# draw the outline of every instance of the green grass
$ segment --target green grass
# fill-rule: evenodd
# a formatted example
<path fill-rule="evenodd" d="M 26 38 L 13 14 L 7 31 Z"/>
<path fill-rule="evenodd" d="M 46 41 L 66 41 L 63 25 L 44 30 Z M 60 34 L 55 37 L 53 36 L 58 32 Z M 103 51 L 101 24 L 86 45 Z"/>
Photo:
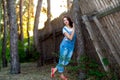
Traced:
<path fill-rule="evenodd" d="M 10 74 L 9 71 L 9 67 L 6 68 L 2 68 L 0 72 L 0 80 L 61 80 L 59 76 L 59 74 L 60 73 L 56 72 L 55 77 L 54 79 L 51 79 L 50 74 L 50 70 L 52 66 L 55 66 L 55 64 L 45 65 L 43 67 L 39 67 L 39 69 L 36 65 L 36 63 L 22 63 L 21 66 L 21 73 L 19 74 Z M 65 74 L 69 79 L 70 80 L 77 80 L 76 77 L 77 76 L 71 76 L 71 74 L 69 73 L 67 73 L 67 70 Z"/>

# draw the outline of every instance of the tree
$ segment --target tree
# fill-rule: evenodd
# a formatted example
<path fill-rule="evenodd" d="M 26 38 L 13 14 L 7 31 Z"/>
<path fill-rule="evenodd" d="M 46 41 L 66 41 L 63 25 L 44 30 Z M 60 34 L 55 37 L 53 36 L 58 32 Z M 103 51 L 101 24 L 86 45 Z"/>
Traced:
<path fill-rule="evenodd" d="M 37 50 L 38 52 L 39 50 L 38 46 L 39 48 L 38 40 L 38 27 L 40 14 L 42 4 L 42 0 L 38 0 L 38 2 L 35 16 L 34 27 L 33 34 L 34 32 L 33 36 L 34 40 L 34 44 Z"/>
<path fill-rule="evenodd" d="M 1 26 L 2 14 L 2 5 L 0 4 L 0 40 L 1 40 Z M 0 71 L 1 69 L 1 60 L 0 61 Z M 2 0 L 0 0 L 0 2 L 1 4 L 2 2 Z M 0 54 L 0 59 L 1 59 L 1 55 Z M 1 41 L 0 42 L 1 45 Z"/>
<path fill-rule="evenodd" d="M 7 11 L 6 0 L 3 0 L 3 4 L 4 14 L 4 29 L 3 36 L 2 49 L 2 65 L 3 67 L 7 67 L 7 63 L 6 54 L 6 49 L 7 35 Z"/>
<path fill-rule="evenodd" d="M 77 59 L 79 62 L 80 56 L 84 54 L 84 42 L 82 32 L 82 30 L 81 25 L 82 27 L 81 22 L 82 24 L 81 19 L 81 14 L 82 14 L 80 10 L 79 4 L 79 0 L 74 0 L 73 3 L 72 8 L 70 12 L 74 23 L 76 27 L 75 31 L 76 29 L 77 39 L 77 45 L 76 50 L 77 48 L 77 56 L 78 54 Z"/>
<path fill-rule="evenodd" d="M 50 0 L 47 0 L 47 20 L 48 30 L 50 33 L 52 29 L 50 21 L 51 19 L 51 9 Z"/>
<path fill-rule="evenodd" d="M 81 0 L 74 0 L 73 3 L 72 8 L 70 12 L 74 22 L 75 26 L 76 30 L 75 28 L 77 36 L 77 41 L 76 46 L 77 44 L 76 48 L 77 56 L 78 65 L 80 62 L 79 63 L 80 59 L 80 58 L 84 53 L 84 42 L 82 32 L 82 27 L 81 22 L 82 24 L 81 17 L 81 13 L 82 15 L 79 5 L 79 1 Z M 81 70 L 79 74 L 80 78 L 80 80 L 82 80 L 86 77 L 83 76 L 84 74 L 85 73 Z"/>
<path fill-rule="evenodd" d="M 40 53 L 40 44 L 38 40 L 38 27 L 40 14 L 42 4 L 42 0 L 38 0 L 38 2 L 35 16 L 34 27 L 33 34 L 34 32 L 33 36 L 34 40 L 34 45 L 38 52 Z M 41 60 L 40 60 L 41 62 L 38 61 L 38 66 L 43 65 L 43 61 Z M 42 59 L 43 57 L 42 58 L 43 54 L 42 53 L 40 59 Z"/>
<path fill-rule="evenodd" d="M 20 40 L 23 41 L 23 28 L 22 24 L 23 20 L 22 19 L 22 14 L 23 16 L 22 12 L 23 0 L 20 0 L 20 2 L 19 6 L 21 6 L 19 8 L 20 12 L 19 10 L 20 20 Z"/>
<path fill-rule="evenodd" d="M 71 9 L 70 8 L 70 0 L 67 0 L 67 10 Z"/>
<path fill-rule="evenodd" d="M 16 74 L 20 73 L 20 66 L 18 52 L 18 43 L 17 45 L 18 41 L 18 37 L 17 28 L 18 28 L 16 22 L 17 24 L 16 19 L 15 3 L 14 0 L 7 0 L 8 14 L 9 19 L 10 33 L 10 53 L 11 59 L 10 63 L 11 61 L 10 72 L 12 74 Z"/>
<path fill-rule="evenodd" d="M 30 18 L 30 6 L 31 2 L 30 1 L 32 0 L 29 0 L 28 5 L 28 19 L 27 26 L 27 30 L 28 42 L 27 55 L 29 55 L 29 53 L 30 41 L 29 30 Z"/>
<path fill-rule="evenodd" d="M 0 29 L 1 31 L 1 26 L 2 14 L 2 4 L 0 4 Z M 2 3 L 2 0 L 0 0 L 0 3 Z"/>

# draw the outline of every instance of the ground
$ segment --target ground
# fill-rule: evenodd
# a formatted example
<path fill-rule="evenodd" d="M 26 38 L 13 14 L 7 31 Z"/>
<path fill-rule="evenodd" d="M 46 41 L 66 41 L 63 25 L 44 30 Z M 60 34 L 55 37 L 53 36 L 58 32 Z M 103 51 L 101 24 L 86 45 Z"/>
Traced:
<path fill-rule="evenodd" d="M 9 71 L 9 67 L 5 68 L 2 68 L 0 72 L 0 80 L 61 80 L 59 77 L 59 73 L 57 72 L 56 71 L 55 78 L 51 78 L 50 75 L 50 70 L 52 66 L 55 66 L 55 64 L 44 65 L 43 67 L 39 67 L 39 69 L 36 65 L 36 63 L 22 63 L 21 66 L 21 73 L 19 74 L 10 74 Z M 70 73 L 69 71 L 69 74 L 66 70 L 65 76 L 66 74 L 69 79 L 67 80 L 77 80 L 75 75 Z"/>

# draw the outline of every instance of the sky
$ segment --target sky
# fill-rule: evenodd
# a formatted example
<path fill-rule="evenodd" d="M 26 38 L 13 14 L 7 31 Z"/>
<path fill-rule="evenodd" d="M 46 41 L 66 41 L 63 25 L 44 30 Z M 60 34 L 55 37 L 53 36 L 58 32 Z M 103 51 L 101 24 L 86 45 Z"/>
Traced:
<path fill-rule="evenodd" d="M 52 20 L 57 17 L 62 13 L 66 11 L 67 11 L 67 0 L 51 0 L 51 12 L 52 16 L 51 20 Z M 44 27 L 44 23 L 47 19 L 47 15 L 43 13 L 40 13 L 40 16 L 39 27 L 37 28 L 42 29 Z M 47 0 L 43 0 L 43 2 L 42 6 L 46 7 L 47 9 Z M 34 0 L 35 9 L 34 7 L 35 11 L 36 12 L 37 1 L 39 0 Z"/>

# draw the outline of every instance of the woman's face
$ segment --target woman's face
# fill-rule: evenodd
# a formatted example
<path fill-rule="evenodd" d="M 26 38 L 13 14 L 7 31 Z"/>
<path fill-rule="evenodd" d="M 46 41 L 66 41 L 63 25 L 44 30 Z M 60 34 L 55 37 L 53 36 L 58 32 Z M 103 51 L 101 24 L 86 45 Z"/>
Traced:
<path fill-rule="evenodd" d="M 63 18 L 64 23 L 65 25 L 69 25 L 69 22 L 67 18 Z"/>

